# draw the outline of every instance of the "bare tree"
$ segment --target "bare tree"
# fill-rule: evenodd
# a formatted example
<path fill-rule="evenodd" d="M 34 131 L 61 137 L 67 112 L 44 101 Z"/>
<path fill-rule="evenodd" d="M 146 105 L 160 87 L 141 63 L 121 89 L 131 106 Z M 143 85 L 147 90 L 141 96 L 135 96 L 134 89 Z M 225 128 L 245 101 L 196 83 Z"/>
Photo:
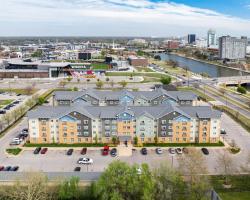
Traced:
<path fill-rule="evenodd" d="M 224 184 L 225 183 L 227 185 L 231 184 L 230 183 L 229 175 L 233 173 L 235 169 L 234 163 L 231 157 L 230 156 L 228 151 L 223 151 L 223 153 L 220 153 L 217 159 L 218 167 L 218 168 L 224 176 L 225 180 Z"/>
<path fill-rule="evenodd" d="M 113 88 L 115 84 L 113 80 L 112 79 L 109 83 L 112 88 Z"/>
<path fill-rule="evenodd" d="M 25 88 L 25 92 L 27 95 L 31 95 L 34 89 L 34 87 L 32 86 L 28 86 Z"/>
<path fill-rule="evenodd" d="M 11 113 L 6 113 L 3 117 L 4 122 L 9 126 L 11 122 L 12 118 L 12 117 Z"/>
<path fill-rule="evenodd" d="M 19 182 L 18 180 L 11 190 L 8 190 L 4 191 L 4 196 L 12 200 L 48 200 L 52 199 L 52 196 L 49 191 L 47 178 L 44 174 L 38 173 L 29 173 L 25 175 L 25 179 L 21 186 L 20 180 Z"/>
<path fill-rule="evenodd" d="M 206 199 L 206 194 L 210 189 L 210 185 L 208 177 L 205 175 L 208 173 L 206 165 L 205 160 L 201 152 L 195 149 L 189 149 L 189 153 L 184 156 L 179 158 L 178 160 L 179 168 L 180 173 L 184 175 L 186 178 L 189 192 L 193 199 L 199 200 L 204 199 Z"/>

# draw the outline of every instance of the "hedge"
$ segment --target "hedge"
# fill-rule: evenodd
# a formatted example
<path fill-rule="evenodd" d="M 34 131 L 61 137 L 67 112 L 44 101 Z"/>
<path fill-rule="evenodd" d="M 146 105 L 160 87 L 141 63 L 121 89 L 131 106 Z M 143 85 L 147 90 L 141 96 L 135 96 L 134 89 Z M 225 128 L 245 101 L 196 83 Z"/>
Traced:
<path fill-rule="evenodd" d="M 224 143 L 220 141 L 221 142 L 215 143 L 144 143 L 143 146 L 146 147 L 223 147 L 224 145 Z"/>
<path fill-rule="evenodd" d="M 107 145 L 111 147 L 116 146 L 112 144 L 98 143 L 83 143 L 67 144 L 59 144 L 55 143 L 41 144 L 26 143 L 25 142 L 24 147 L 103 147 Z"/>

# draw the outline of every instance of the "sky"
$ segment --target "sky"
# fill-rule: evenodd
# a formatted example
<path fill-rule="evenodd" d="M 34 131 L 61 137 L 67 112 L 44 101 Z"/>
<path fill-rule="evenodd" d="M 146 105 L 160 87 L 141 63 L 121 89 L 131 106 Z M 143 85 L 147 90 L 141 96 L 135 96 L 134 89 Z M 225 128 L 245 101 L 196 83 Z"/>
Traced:
<path fill-rule="evenodd" d="M 209 28 L 216 29 L 218 35 L 246 36 L 250 37 L 250 0 L 0 0 L 0 36 L 123 36 L 146 37 L 157 37 L 184 36 L 190 33 L 194 33 L 200 36 L 205 36 Z"/>

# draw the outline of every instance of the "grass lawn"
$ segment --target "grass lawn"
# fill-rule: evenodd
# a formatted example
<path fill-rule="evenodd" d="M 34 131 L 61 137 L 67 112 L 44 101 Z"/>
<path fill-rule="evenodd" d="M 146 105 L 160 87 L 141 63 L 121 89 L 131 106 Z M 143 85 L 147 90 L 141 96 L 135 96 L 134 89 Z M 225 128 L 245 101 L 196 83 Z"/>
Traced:
<path fill-rule="evenodd" d="M 156 78 L 169 77 L 167 74 L 163 74 L 155 72 L 108 72 L 107 71 L 106 76 L 137 76 L 152 77 Z"/>
<path fill-rule="evenodd" d="M 152 69 L 145 67 L 134 67 L 140 72 L 154 72 Z"/>
<path fill-rule="evenodd" d="M 23 150 L 19 148 L 15 148 L 13 149 L 6 149 L 6 151 L 8 154 L 17 155 Z"/>
<path fill-rule="evenodd" d="M 250 191 L 248 192 L 231 192 L 223 193 L 219 193 L 219 197 L 220 196 L 222 200 L 249 200 L 250 198 Z"/>
<path fill-rule="evenodd" d="M 13 100 L 0 100 L 0 107 L 2 105 L 6 105 L 10 104 Z"/>
<path fill-rule="evenodd" d="M 32 91 L 29 91 L 25 89 L 0 89 L 0 92 L 12 92 L 17 94 L 26 95 L 31 95 L 35 93 L 36 91 L 37 93 L 37 89 L 33 89 Z M 30 92 L 30 94 L 27 93 Z"/>
<path fill-rule="evenodd" d="M 93 67 L 93 70 L 108 70 L 109 69 L 109 65 L 104 63 L 94 63 L 90 65 Z"/>

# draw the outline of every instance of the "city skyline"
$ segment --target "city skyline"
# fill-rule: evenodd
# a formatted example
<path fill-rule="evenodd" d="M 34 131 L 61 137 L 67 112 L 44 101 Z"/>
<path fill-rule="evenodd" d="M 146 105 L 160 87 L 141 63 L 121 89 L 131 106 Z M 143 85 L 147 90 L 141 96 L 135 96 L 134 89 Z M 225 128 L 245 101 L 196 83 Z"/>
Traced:
<path fill-rule="evenodd" d="M 197 35 L 205 37 L 209 28 L 216 29 L 218 36 L 223 35 L 242 36 L 240 35 L 250 36 L 250 0 L 245 0 L 236 1 L 234 0 L 227 1 L 223 0 L 219 2 L 214 0 L 198 2 L 193 0 L 174 0 L 170 1 L 154 0 L 73 0 L 68 1 L 62 0 L 39 0 L 35 2 L 31 0 L 14 0 L 6 1 L 0 0 L 1 4 L 0 13 L 0 36 L 113 36 L 154 37 L 183 36 L 189 33 L 196 33 Z"/>

